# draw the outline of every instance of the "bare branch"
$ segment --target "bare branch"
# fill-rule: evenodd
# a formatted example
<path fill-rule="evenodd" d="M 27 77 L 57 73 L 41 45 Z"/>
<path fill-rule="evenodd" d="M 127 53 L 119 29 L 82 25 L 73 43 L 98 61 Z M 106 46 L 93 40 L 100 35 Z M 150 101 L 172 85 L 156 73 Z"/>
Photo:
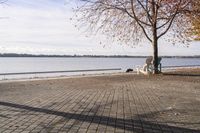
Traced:
<path fill-rule="evenodd" d="M 89 25 L 91 30 L 96 30 L 96 32 L 101 32 L 105 35 L 107 35 L 111 38 L 118 40 L 121 42 L 131 42 L 129 41 L 135 42 L 135 40 L 141 40 L 145 38 L 151 42 L 153 41 L 153 34 L 152 29 L 156 26 L 156 38 L 158 39 L 163 36 L 169 32 L 175 34 L 183 34 L 177 31 L 183 31 L 178 28 L 173 28 L 178 27 L 182 20 L 183 21 L 188 23 L 184 28 L 186 29 L 190 24 L 186 14 L 194 13 L 194 11 L 191 11 L 191 7 L 190 5 L 192 0 L 79 0 L 83 3 L 81 7 L 78 8 L 78 12 L 80 13 L 82 17 L 78 22 L 85 23 L 82 25 Z"/>

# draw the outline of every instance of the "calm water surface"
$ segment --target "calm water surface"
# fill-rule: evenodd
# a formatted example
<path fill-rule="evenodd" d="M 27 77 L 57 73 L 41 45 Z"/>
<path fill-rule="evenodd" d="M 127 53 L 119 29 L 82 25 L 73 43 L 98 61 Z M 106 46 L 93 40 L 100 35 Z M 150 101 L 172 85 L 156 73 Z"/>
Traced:
<path fill-rule="evenodd" d="M 0 57 L 0 73 L 9 73 L 28 72 L 32 72 L 53 71 L 58 71 L 75 70 L 96 69 L 104 69 L 121 68 L 123 72 L 124 71 L 128 68 L 134 68 L 139 65 L 143 65 L 145 61 L 145 58 L 88 58 L 84 57 L 70 58 L 69 57 L 63 58 L 50 58 L 46 57 L 44 58 L 36 57 L 38 58 L 32 57 Z M 163 58 L 162 61 L 162 66 L 176 66 L 195 65 L 200 65 L 200 58 Z M 22 75 L 2 76 L 1 75 L 0 79 L 6 78 L 4 79 L 11 78 L 36 77 L 51 76 L 72 75 L 87 74 L 87 72 L 80 72 L 78 73 L 73 73 L 43 74 Z M 92 73 L 103 73 L 101 72 L 89 72 Z"/>

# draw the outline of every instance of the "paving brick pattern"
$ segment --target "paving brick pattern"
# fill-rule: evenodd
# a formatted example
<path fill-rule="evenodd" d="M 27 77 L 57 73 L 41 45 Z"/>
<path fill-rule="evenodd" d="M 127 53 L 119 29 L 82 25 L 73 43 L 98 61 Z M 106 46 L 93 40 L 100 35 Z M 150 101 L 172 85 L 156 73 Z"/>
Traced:
<path fill-rule="evenodd" d="M 115 76 L 95 77 L 75 79 L 67 79 L 39 81 L 8 83 L 0 83 L 0 133 L 30 133 L 28 132 L 35 133 L 39 132 L 44 133 L 54 133 L 58 132 L 63 133 L 69 132 L 70 133 L 105 133 L 103 132 L 112 133 L 183 133 L 200 133 L 200 86 L 199 77 L 194 77 L 194 82 L 187 81 L 187 78 L 185 81 L 173 80 L 169 78 L 154 78 L 137 77 L 133 75 L 125 75 L 121 76 Z"/>

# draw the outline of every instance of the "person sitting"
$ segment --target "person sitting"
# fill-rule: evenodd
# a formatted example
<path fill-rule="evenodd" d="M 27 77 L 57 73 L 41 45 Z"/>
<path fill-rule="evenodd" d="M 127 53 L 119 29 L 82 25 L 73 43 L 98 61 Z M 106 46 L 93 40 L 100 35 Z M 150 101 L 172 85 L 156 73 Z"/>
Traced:
<path fill-rule="evenodd" d="M 153 58 L 154 57 L 151 56 L 147 57 L 146 62 L 145 66 L 144 64 L 142 68 L 137 67 L 139 68 L 136 68 L 137 70 L 137 74 L 142 73 L 146 75 L 153 73 L 154 67 L 153 62 Z M 160 56 L 158 59 L 158 64 L 160 67 L 158 68 L 160 68 L 159 72 L 161 72 L 161 63 L 160 63 L 162 59 Z"/>

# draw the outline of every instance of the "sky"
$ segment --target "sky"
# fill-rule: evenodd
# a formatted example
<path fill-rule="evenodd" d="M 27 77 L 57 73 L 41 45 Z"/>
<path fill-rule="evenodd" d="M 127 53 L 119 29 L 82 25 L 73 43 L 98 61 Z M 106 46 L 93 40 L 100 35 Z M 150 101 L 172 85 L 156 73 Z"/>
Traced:
<path fill-rule="evenodd" d="M 75 55 L 73 54 L 80 55 L 146 55 L 144 56 L 152 55 L 152 49 L 151 44 L 147 42 L 134 47 L 129 45 L 123 44 L 118 44 L 113 42 L 109 42 L 103 35 L 95 35 L 97 36 L 89 35 L 88 37 L 88 33 L 81 30 L 74 26 L 74 22 L 70 18 L 74 16 L 72 8 L 75 4 L 73 0 L 9 0 L 4 4 L 0 5 L 0 53 L 19 53 L 38 54 L 42 54 Z M 175 45 L 169 44 L 161 40 L 159 47 L 159 55 L 167 55 L 171 56 L 178 55 L 200 55 L 200 42 L 192 42 L 189 47 L 183 44 L 179 45 Z"/>

